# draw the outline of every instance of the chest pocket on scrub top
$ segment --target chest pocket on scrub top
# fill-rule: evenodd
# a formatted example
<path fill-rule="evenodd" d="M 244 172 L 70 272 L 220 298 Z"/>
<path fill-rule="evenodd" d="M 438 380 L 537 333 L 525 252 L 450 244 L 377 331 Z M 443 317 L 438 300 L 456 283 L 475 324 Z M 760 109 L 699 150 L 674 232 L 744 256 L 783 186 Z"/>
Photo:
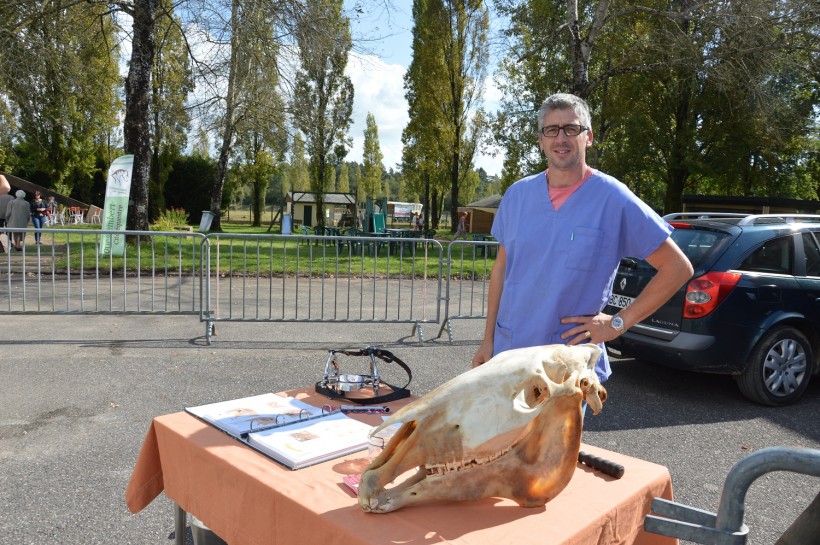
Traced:
<path fill-rule="evenodd" d="M 576 227 L 570 237 L 568 247 L 566 264 L 568 269 L 583 271 L 590 271 L 594 269 L 596 265 L 597 257 L 601 252 L 604 239 L 602 230 L 589 227 Z"/>

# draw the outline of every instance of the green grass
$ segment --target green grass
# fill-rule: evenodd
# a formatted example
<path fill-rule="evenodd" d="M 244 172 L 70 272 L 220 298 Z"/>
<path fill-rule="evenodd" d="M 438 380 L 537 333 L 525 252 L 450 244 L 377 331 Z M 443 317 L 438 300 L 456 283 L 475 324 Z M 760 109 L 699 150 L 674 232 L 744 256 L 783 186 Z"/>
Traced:
<path fill-rule="evenodd" d="M 436 232 L 444 250 L 440 254 L 436 245 L 429 245 L 426 257 L 423 248 L 417 248 L 414 257 L 405 246 L 401 254 L 395 245 L 388 256 L 385 244 L 375 257 L 367 246 L 363 256 L 360 247 L 354 247 L 352 254 L 347 243 L 339 248 L 331 241 L 300 240 L 296 237 L 275 238 L 268 235 L 279 235 L 278 225 L 268 232 L 268 226 L 253 227 L 248 223 L 222 221 L 223 233 L 212 233 L 210 239 L 211 270 L 220 274 L 274 276 L 299 273 L 314 276 L 344 275 L 363 276 L 409 275 L 437 277 L 440 263 L 446 260 L 450 232 L 443 230 Z M 87 271 L 101 270 L 132 274 L 154 270 L 158 273 L 185 274 L 200 270 L 200 239 L 181 232 L 179 236 L 159 235 L 138 237 L 128 237 L 126 256 L 97 256 L 97 235 L 73 233 L 76 229 L 92 229 L 96 226 L 73 225 L 62 228 L 54 236 L 54 247 L 50 243 L 52 237 L 45 235 L 40 250 L 47 259 L 53 255 L 53 265 L 56 270 Z M 453 277 L 482 279 L 488 277 L 494 260 L 482 256 L 479 251 L 473 259 L 473 248 L 460 246 L 453 254 Z M 446 263 L 441 274 L 446 274 Z M 29 252 L 37 251 L 30 247 Z"/>

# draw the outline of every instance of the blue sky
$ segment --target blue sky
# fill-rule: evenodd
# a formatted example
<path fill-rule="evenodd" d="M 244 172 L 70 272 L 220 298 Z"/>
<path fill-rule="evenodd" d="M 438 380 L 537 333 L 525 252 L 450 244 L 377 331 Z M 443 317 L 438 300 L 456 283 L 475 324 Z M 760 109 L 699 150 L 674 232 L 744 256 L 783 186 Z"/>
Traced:
<path fill-rule="evenodd" d="M 353 146 L 347 158 L 361 163 L 365 125 L 368 112 L 373 114 L 378 127 L 380 148 L 384 156 L 383 163 L 385 167 L 395 169 L 401 160 L 401 133 L 408 121 L 406 101 L 404 97 L 403 77 L 412 59 L 412 30 L 411 1 L 394 2 L 393 10 L 378 9 L 357 15 L 352 13 L 351 30 L 354 42 L 354 49 L 348 63 L 347 72 L 354 86 L 353 122 L 349 134 L 353 140 Z M 485 154 L 478 158 L 475 167 L 482 167 L 490 174 L 500 175 L 503 158 L 499 153 L 495 158 Z M 491 112 L 499 97 L 491 81 L 485 94 L 485 107 Z M 345 0 L 346 9 L 356 4 L 355 0 Z"/>

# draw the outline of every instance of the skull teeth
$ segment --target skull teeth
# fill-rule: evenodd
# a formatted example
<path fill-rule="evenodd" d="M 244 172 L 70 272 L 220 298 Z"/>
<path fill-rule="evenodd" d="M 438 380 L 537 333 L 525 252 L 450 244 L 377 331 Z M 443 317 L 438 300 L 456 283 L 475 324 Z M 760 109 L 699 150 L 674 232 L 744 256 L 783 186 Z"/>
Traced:
<path fill-rule="evenodd" d="M 499 458 L 509 452 L 509 447 L 502 451 L 482 457 L 477 458 L 473 457 L 467 459 L 463 459 L 459 461 L 455 460 L 438 464 L 429 464 L 425 466 L 427 476 L 435 476 L 444 475 L 450 473 L 462 471 L 489 463 Z"/>

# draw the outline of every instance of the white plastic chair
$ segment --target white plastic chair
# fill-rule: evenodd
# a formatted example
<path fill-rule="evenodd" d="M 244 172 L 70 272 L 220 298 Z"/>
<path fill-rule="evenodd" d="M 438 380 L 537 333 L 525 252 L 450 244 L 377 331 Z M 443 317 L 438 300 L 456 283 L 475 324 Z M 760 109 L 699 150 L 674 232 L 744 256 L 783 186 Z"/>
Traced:
<path fill-rule="evenodd" d="M 101 224 L 101 217 L 103 210 L 99 208 L 97 208 L 94 212 L 89 219 L 89 223 L 94 224 Z"/>
<path fill-rule="evenodd" d="M 80 224 L 84 223 L 84 209 L 77 207 L 70 207 L 70 214 L 71 222 L 75 224 Z"/>
<path fill-rule="evenodd" d="M 65 225 L 66 219 L 66 213 L 65 209 L 61 209 L 52 213 L 48 216 L 44 226 L 50 227 L 58 224 Z"/>

